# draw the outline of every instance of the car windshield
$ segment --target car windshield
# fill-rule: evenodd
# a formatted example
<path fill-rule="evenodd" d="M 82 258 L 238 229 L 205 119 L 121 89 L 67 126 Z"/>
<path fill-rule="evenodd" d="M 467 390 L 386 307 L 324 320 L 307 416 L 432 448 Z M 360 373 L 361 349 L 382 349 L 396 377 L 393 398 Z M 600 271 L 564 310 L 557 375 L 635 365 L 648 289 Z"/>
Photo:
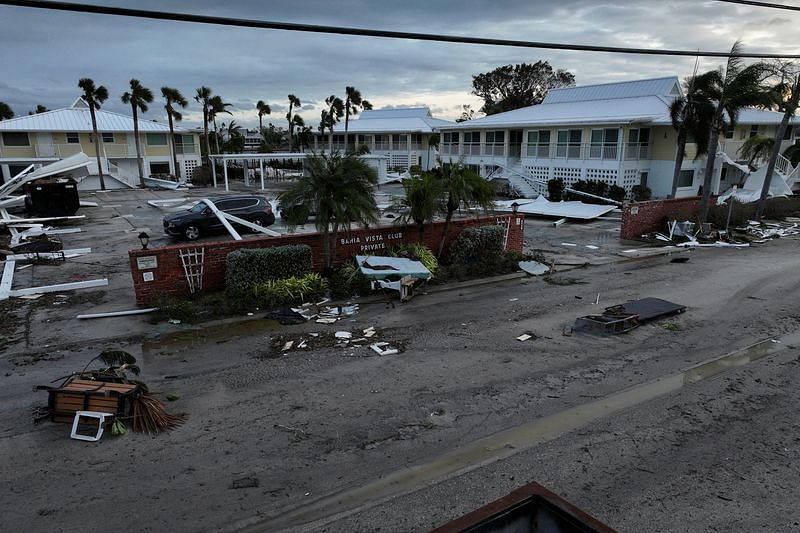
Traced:
<path fill-rule="evenodd" d="M 199 202 L 189 209 L 190 212 L 195 213 L 201 213 L 206 209 L 209 207 L 203 202 Z"/>

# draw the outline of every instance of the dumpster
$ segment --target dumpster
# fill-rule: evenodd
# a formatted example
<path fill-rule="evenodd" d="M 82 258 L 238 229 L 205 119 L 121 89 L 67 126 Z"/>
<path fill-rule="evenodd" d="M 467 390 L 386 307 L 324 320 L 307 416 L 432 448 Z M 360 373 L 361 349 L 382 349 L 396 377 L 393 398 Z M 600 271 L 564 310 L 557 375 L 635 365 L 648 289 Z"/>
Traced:
<path fill-rule="evenodd" d="M 71 178 L 48 177 L 31 181 L 24 185 L 26 210 L 32 215 L 42 217 L 72 216 L 76 213 L 80 206 L 77 186 L 77 182 Z"/>

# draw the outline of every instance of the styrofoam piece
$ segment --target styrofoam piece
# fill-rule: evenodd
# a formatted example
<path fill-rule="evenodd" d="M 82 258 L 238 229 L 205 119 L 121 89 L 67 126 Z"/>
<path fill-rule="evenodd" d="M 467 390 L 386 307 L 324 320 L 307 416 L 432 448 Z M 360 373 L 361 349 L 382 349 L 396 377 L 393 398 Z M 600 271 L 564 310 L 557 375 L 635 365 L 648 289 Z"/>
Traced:
<path fill-rule="evenodd" d="M 334 333 L 336 338 L 344 339 L 348 339 L 352 338 L 352 333 L 347 331 L 338 331 Z"/>
<path fill-rule="evenodd" d="M 72 439 L 85 441 L 96 442 L 100 440 L 104 432 L 104 427 L 105 419 L 114 415 L 107 413 L 92 411 L 76 411 L 70 436 Z M 81 418 L 92 418 L 98 420 L 98 428 L 97 433 L 93 436 L 81 435 L 77 433 L 77 431 Z"/>
<path fill-rule="evenodd" d="M 528 334 L 522 334 L 515 339 L 522 342 L 523 342 L 528 340 L 532 338 L 532 335 Z"/>

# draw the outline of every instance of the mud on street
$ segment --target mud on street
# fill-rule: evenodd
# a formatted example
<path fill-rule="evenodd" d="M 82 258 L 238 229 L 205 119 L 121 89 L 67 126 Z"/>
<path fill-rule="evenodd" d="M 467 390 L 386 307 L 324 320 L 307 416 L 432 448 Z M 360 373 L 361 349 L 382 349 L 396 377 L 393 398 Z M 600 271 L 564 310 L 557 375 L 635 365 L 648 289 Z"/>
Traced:
<path fill-rule="evenodd" d="M 556 283 L 527 278 L 421 294 L 406 304 L 361 303 L 358 314 L 328 326 L 312 322 L 288 327 L 261 319 L 200 329 L 161 325 L 154 328 L 142 317 L 115 318 L 86 324 L 79 343 L 60 329 L 36 332 L 34 344 L 14 341 L 1 356 L 0 421 L 3 497 L 0 501 L 0 530 L 95 531 L 121 527 L 141 531 L 277 530 L 316 531 L 424 531 L 489 502 L 532 480 L 539 482 L 619 531 L 798 530 L 797 478 L 800 473 L 799 387 L 800 277 L 797 239 L 789 238 L 753 248 L 694 250 L 688 263 L 671 263 L 669 256 L 592 265 L 555 274 Z M 184 426 L 154 437 L 131 433 L 94 444 L 70 440 L 66 424 L 30 423 L 33 409 L 46 403 L 46 394 L 31 389 L 79 368 L 108 346 L 129 351 L 141 362 L 142 378 L 162 399 L 171 394 L 170 411 L 189 414 Z M 599 410 L 576 427 L 548 436 L 530 424 L 642 384 L 766 339 L 778 341 L 767 357 L 650 398 L 608 415 Z M 685 314 L 648 324 L 625 335 L 602 339 L 568 332 L 576 317 L 642 296 L 663 298 L 688 306 Z M 397 355 L 379 356 L 367 346 L 338 346 L 332 333 L 346 329 L 355 335 L 374 326 L 376 339 L 401 347 Z M 478 449 L 473 457 L 458 455 L 475 443 L 515 428 L 525 428 L 523 439 Z M 18 318 L 38 304 L 57 321 L 52 300 L 38 300 L 5 310 Z M 281 339 L 318 339 L 303 349 L 280 350 Z M 381 485 L 381 479 L 399 479 L 395 486 Z M 523 343 L 515 339 L 524 332 L 534 336 Z"/>

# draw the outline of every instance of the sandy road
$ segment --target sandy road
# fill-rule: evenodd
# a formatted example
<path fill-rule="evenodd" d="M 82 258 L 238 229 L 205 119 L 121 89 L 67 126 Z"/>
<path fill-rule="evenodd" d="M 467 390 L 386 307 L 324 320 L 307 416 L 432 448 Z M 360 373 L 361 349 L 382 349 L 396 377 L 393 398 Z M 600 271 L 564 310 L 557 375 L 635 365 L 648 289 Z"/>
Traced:
<path fill-rule="evenodd" d="M 145 380 L 156 390 L 182 397 L 170 407 L 191 414 L 188 423 L 177 431 L 152 438 L 134 434 L 93 445 L 66 440 L 64 427 L 50 424 L 33 427 L 20 420 L 20 411 L 43 401 L 29 387 L 48 381 L 54 372 L 83 360 L 92 347 L 19 370 L 7 359 L 0 360 L 6 375 L 0 398 L 12 407 L 0 412 L 4 497 L 0 503 L 0 529 L 87 530 L 86 509 L 119 508 L 122 512 L 95 515 L 87 529 L 105 529 L 131 519 L 139 531 L 200 531 L 261 524 L 336 492 L 351 490 L 409 466 L 428 463 L 461 446 L 673 372 L 768 337 L 784 336 L 800 330 L 797 241 L 785 239 L 757 249 L 696 251 L 687 265 L 661 258 L 574 270 L 560 276 L 580 282 L 564 286 L 529 280 L 423 295 L 404 306 L 365 305 L 352 321 L 284 327 L 263 324 L 238 331 L 236 337 L 203 333 L 194 341 L 128 347 L 143 363 Z M 626 410 L 460 476 L 427 481 L 404 495 L 312 527 L 329 531 L 426 530 L 532 480 L 539 481 L 615 527 L 629 531 L 654 530 L 765 529 L 780 530 L 799 518 L 794 505 L 800 427 L 794 422 L 799 376 L 796 350 L 787 349 L 772 357 Z M 561 333 L 577 316 L 594 311 L 598 292 L 602 306 L 648 295 L 688 305 L 687 313 L 671 320 L 678 330 L 650 324 L 622 337 L 603 339 Z M 269 348 L 273 336 L 378 327 L 379 337 L 405 347 L 398 356 L 379 357 L 368 351 L 335 347 L 277 354 Z M 514 338 L 527 331 L 538 338 L 522 343 Z"/>

